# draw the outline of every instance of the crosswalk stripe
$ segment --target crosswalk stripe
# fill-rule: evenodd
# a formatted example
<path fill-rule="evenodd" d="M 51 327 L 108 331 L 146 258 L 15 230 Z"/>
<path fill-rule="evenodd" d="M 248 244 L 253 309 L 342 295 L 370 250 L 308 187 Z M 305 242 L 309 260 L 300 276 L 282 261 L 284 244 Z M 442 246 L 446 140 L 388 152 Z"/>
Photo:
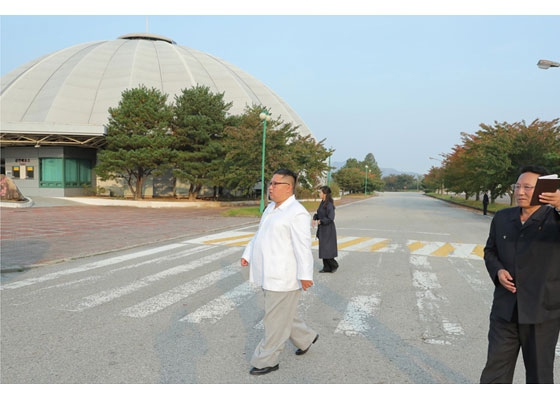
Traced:
<path fill-rule="evenodd" d="M 179 320 L 194 323 L 200 323 L 204 320 L 209 320 L 209 322 L 213 324 L 219 321 L 223 317 L 247 300 L 255 295 L 258 291 L 256 286 L 247 281 L 234 289 L 215 299 Z"/>
<path fill-rule="evenodd" d="M 240 239 L 247 238 L 251 238 L 254 236 L 254 232 L 249 234 L 242 235 L 230 237 L 222 237 L 214 239 L 205 240 L 204 243 L 207 244 L 214 244 L 219 243 L 223 244 L 224 242 L 226 243 L 230 241 L 236 241 Z"/>
<path fill-rule="evenodd" d="M 411 252 L 413 253 L 418 250 L 425 246 L 425 243 L 419 242 L 420 241 L 416 241 L 412 242 L 408 242 L 410 243 L 407 245 L 410 251 Z"/>
<path fill-rule="evenodd" d="M 407 247 L 411 254 L 441 257 L 453 257 L 475 259 L 483 259 L 483 250 L 484 246 L 477 244 L 454 243 L 440 242 L 429 242 L 417 240 L 408 240 Z M 393 252 L 398 251 L 401 245 L 386 238 L 359 237 L 353 236 L 340 236 L 337 238 L 339 250 L 363 252 Z M 243 247 L 247 245 L 255 233 L 247 233 L 239 231 L 229 231 L 194 239 L 189 239 L 188 243 L 199 243 L 221 245 L 235 247 Z M 319 246 L 319 240 L 314 238 L 311 244 L 312 250 L 317 250 Z"/>
<path fill-rule="evenodd" d="M 240 247 L 247 246 L 249 244 L 250 240 L 246 240 L 242 241 L 234 242 L 226 244 L 228 246 L 236 247 Z"/>
<path fill-rule="evenodd" d="M 374 244 L 370 247 L 369 246 L 369 251 L 374 252 L 378 251 L 389 246 L 390 241 L 387 239 L 380 239 L 380 241 Z"/>
<path fill-rule="evenodd" d="M 444 245 L 439 248 L 430 254 L 434 256 L 445 257 L 449 256 L 455 249 L 451 244 L 447 243 L 444 244 Z"/>
<path fill-rule="evenodd" d="M 165 278 L 192 270 L 214 261 L 218 258 L 223 257 L 239 250 L 235 249 L 227 249 L 218 253 L 203 257 L 190 263 L 178 266 L 146 277 L 136 281 L 128 285 L 105 291 L 85 297 L 76 305 L 68 305 L 62 308 L 68 311 L 81 311 L 98 306 L 123 296 L 134 292 L 155 282 Z"/>
<path fill-rule="evenodd" d="M 424 242 L 421 247 L 414 250 L 411 250 L 411 253 L 417 255 L 423 255 L 427 256 L 432 255 L 440 248 L 446 244 L 442 242 Z M 416 248 L 416 246 L 418 245 L 414 244 Z"/>
<path fill-rule="evenodd" d="M 354 296 L 348 304 L 343 318 L 338 325 L 334 333 L 341 333 L 347 336 L 353 336 L 362 335 L 370 329 L 367 319 L 372 316 L 374 316 L 381 302 L 377 294 L 367 296 Z"/>
<path fill-rule="evenodd" d="M 484 258 L 484 246 L 480 245 L 476 245 L 474 249 L 472 251 L 472 255 L 478 256 L 480 258 Z"/>
<path fill-rule="evenodd" d="M 461 325 L 450 321 L 441 315 L 440 308 L 440 303 L 445 302 L 446 298 L 437 292 L 441 287 L 436 274 L 431 271 L 431 267 L 427 256 L 410 255 L 410 264 L 414 266 L 412 284 L 416 289 L 417 307 L 421 320 L 426 323 L 425 331 L 422 336 L 424 341 L 429 344 L 445 345 L 449 345 L 451 337 L 464 335 L 464 331 Z M 430 321 L 436 321 L 441 319 L 441 327 L 447 335 L 442 337 L 438 329 L 435 331 L 430 325 Z"/>
<path fill-rule="evenodd" d="M 365 237 L 357 237 L 359 238 L 354 238 L 350 240 L 341 242 L 338 243 L 338 249 L 340 250 L 345 249 L 347 248 L 366 241 L 370 239 L 371 238 Z"/>
<path fill-rule="evenodd" d="M 153 297 L 134 306 L 122 310 L 120 314 L 126 316 L 138 318 L 142 318 L 160 311 L 186 298 L 191 295 L 207 288 L 221 280 L 239 272 L 241 266 L 237 262 L 224 268 L 214 271 L 189 282 L 179 286 Z"/>
<path fill-rule="evenodd" d="M 146 256 L 151 256 L 155 254 L 172 250 L 184 246 L 184 243 L 177 243 L 158 247 L 154 249 L 149 249 L 124 255 L 109 258 L 88 264 L 82 266 L 44 275 L 40 277 L 27 279 L 3 285 L 0 289 L 14 289 L 31 285 L 55 279 L 72 274 L 84 272 L 127 261 Z M 204 250 L 210 247 L 204 246 Z"/>

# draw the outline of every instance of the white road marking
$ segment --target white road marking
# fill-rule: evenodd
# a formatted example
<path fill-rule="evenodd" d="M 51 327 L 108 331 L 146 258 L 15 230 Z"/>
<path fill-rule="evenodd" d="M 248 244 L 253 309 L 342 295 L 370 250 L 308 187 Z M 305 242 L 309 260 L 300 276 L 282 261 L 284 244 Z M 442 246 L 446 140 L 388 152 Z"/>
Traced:
<path fill-rule="evenodd" d="M 419 312 L 420 320 L 427 324 L 422 337 L 425 342 L 430 344 L 447 345 L 452 344 L 449 340 L 451 337 L 464 335 L 464 331 L 462 327 L 459 323 L 451 322 L 446 318 L 441 316 L 440 307 L 440 303 L 448 300 L 443 296 L 438 294 L 437 290 L 441 288 L 440 284 L 435 273 L 431 272 L 431 267 L 427 256 L 410 255 L 410 264 L 417 268 L 413 271 L 412 285 L 416 288 L 417 306 Z M 439 319 L 444 335 L 442 339 L 440 332 L 435 332 L 431 326 L 432 323 L 438 323 Z"/>
<path fill-rule="evenodd" d="M 237 263 L 228 266 L 222 269 L 217 270 L 200 277 L 196 279 L 153 297 L 134 306 L 124 309 L 120 314 L 126 316 L 137 318 L 142 318 L 160 311 L 186 298 L 191 295 L 207 288 L 215 284 L 219 281 L 239 272 L 242 267 Z"/>
<path fill-rule="evenodd" d="M 257 287 L 249 282 L 245 282 L 234 289 L 217 298 L 179 320 L 194 323 L 200 323 L 205 320 L 210 320 L 207 322 L 214 324 L 230 312 L 256 294 L 258 290 Z"/>
<path fill-rule="evenodd" d="M 104 304 L 115 299 L 134 292 L 152 283 L 168 277 L 183 273 L 200 267 L 206 264 L 213 262 L 217 259 L 238 251 L 236 248 L 228 248 L 220 252 L 207 256 L 186 264 L 177 266 L 143 278 L 128 285 L 105 291 L 92 295 L 83 298 L 79 304 L 75 305 L 69 305 L 61 308 L 68 311 L 81 311 Z"/>
<path fill-rule="evenodd" d="M 129 254 L 109 258 L 88 264 L 82 266 L 61 271 L 44 275 L 40 277 L 26 279 L 1 286 L 1 289 L 14 289 L 23 287 L 55 279 L 72 274 L 84 272 L 114 264 L 132 260 L 136 258 L 153 255 L 159 253 L 172 250 L 184 246 L 183 242 L 176 244 L 172 244 Z"/>
<path fill-rule="evenodd" d="M 343 318 L 336 328 L 335 333 L 341 333 L 347 336 L 351 336 L 364 335 L 370 328 L 367 319 L 372 316 L 374 316 L 381 302 L 377 294 L 369 296 L 361 296 L 353 297 L 351 301 L 348 304 Z"/>

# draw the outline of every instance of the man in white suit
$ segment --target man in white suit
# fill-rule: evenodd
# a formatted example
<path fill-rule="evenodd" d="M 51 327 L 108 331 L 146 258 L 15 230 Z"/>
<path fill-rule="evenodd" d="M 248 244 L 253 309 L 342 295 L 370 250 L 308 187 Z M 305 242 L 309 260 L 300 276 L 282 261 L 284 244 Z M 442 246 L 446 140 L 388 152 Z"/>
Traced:
<path fill-rule="evenodd" d="M 307 326 L 297 315 L 297 306 L 301 296 L 301 289 L 306 290 L 313 285 L 313 258 L 311 250 L 310 214 L 295 198 L 294 193 L 298 175 L 287 169 L 280 169 L 275 172 L 270 183 L 269 192 L 271 202 L 263 213 L 258 230 L 242 255 L 241 266 L 250 266 L 250 281 L 263 288 L 265 307 L 264 325 L 265 335 L 257 347 L 252 357 L 250 375 L 263 375 L 279 369 L 279 355 L 288 339 L 297 347 L 296 355 L 304 355 L 318 338 L 318 334 Z"/>

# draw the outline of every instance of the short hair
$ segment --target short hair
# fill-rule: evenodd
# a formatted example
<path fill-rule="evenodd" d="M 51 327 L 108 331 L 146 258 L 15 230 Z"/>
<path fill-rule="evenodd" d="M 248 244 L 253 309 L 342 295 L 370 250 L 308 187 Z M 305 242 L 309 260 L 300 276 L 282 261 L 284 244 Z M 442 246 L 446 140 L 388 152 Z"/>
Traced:
<path fill-rule="evenodd" d="M 293 185 L 294 189 L 297 182 L 298 175 L 294 172 L 286 168 L 281 168 L 277 170 L 276 170 L 273 175 L 277 175 L 288 176 L 292 178 L 293 178 Z"/>
<path fill-rule="evenodd" d="M 521 168 L 520 167 L 520 171 L 519 175 L 528 172 L 534 173 L 540 175 L 538 176 L 548 175 L 550 174 L 548 170 L 545 167 L 533 165 L 528 165 L 530 166 L 525 166 Z"/>

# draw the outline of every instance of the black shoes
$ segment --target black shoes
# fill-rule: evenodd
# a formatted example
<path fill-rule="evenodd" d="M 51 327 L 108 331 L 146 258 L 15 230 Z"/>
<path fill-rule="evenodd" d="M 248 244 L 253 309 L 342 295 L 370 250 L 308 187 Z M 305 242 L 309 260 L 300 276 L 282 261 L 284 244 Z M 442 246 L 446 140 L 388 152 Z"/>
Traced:
<path fill-rule="evenodd" d="M 333 271 L 326 271 L 323 269 L 322 269 L 318 272 L 321 273 L 330 273 Z"/>
<path fill-rule="evenodd" d="M 279 364 L 276 365 L 271 367 L 259 368 L 254 367 L 250 370 L 250 374 L 253 375 L 264 375 L 269 373 L 273 371 L 275 371 L 279 369 Z"/>
<path fill-rule="evenodd" d="M 312 344 L 313 344 L 318 340 L 319 334 L 317 334 L 317 335 L 311 344 L 308 348 L 304 350 L 300 349 L 297 349 L 295 353 L 297 355 L 302 355 L 306 353 L 310 348 Z"/>
<path fill-rule="evenodd" d="M 249 372 L 252 375 L 264 375 L 277 370 L 279 369 L 279 364 L 276 364 L 275 366 L 260 368 L 253 367 Z M 316 343 L 319 337 L 318 333 L 315 338 L 308 348 L 304 350 L 300 349 L 297 349 L 295 353 L 297 355 L 302 355 L 306 353 L 310 348 L 312 344 Z"/>

